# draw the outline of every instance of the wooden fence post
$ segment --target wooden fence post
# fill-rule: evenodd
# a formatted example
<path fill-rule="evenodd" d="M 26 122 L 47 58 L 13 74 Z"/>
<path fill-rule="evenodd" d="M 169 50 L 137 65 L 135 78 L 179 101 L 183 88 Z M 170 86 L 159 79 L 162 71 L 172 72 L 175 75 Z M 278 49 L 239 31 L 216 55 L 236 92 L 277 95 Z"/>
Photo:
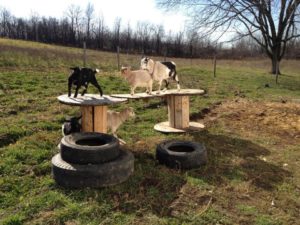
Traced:
<path fill-rule="evenodd" d="M 216 55 L 214 55 L 214 77 L 216 77 L 216 64 L 217 62 Z"/>
<path fill-rule="evenodd" d="M 117 58 L 118 72 L 120 69 L 120 57 L 119 52 L 120 54 L 120 49 L 118 45 L 117 48 Z"/>
<path fill-rule="evenodd" d="M 86 43 L 84 40 L 83 45 L 83 66 L 86 67 Z"/>

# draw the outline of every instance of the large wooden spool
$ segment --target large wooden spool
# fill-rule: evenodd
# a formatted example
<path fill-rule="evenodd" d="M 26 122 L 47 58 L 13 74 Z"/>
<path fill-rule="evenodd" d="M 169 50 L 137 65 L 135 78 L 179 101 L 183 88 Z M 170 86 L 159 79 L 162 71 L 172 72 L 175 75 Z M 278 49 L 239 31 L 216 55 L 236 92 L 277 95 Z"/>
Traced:
<path fill-rule="evenodd" d="M 112 97 L 132 99 L 147 99 L 157 97 L 166 97 L 168 105 L 168 121 L 157 124 L 154 127 L 155 130 L 166 133 L 179 133 L 186 132 L 192 130 L 196 130 L 203 129 L 204 125 L 200 123 L 194 122 L 190 122 L 189 115 L 190 110 L 189 109 L 189 96 L 198 95 L 202 95 L 205 93 L 204 90 L 196 89 L 181 89 L 180 91 L 176 90 L 168 90 L 162 93 L 162 91 L 158 94 L 154 92 L 150 95 L 145 93 L 137 93 L 133 95 L 127 94 L 115 94 L 111 95 Z"/>
<path fill-rule="evenodd" d="M 119 104 L 127 101 L 127 99 L 121 98 L 116 98 L 109 96 L 103 95 L 105 96 L 100 97 L 99 94 L 87 94 L 83 96 L 78 96 L 77 98 L 69 97 L 65 94 L 58 97 L 59 102 L 68 105 L 76 106 L 80 106 L 82 117 L 82 132 L 96 132 L 107 133 L 107 111 L 108 105 Z"/>

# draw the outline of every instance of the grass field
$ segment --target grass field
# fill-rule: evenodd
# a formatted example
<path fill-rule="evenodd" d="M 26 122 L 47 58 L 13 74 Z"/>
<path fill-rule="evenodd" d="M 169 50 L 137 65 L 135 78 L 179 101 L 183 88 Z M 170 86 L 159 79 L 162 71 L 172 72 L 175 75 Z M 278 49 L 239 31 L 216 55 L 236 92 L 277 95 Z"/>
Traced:
<path fill-rule="evenodd" d="M 130 106 L 135 109 L 136 118 L 125 123 L 117 133 L 127 144 L 124 148 L 132 151 L 135 157 L 135 171 L 128 181 L 116 186 L 98 189 L 66 190 L 56 185 L 51 175 L 51 158 L 59 151 L 56 147 L 61 138 L 61 126 L 66 116 L 79 114 L 79 108 L 59 104 L 56 97 L 67 92 L 68 67 L 82 65 L 82 49 L 54 46 L 29 42 L 0 39 L 0 224 L 12 225 L 23 224 L 174 224 L 255 224 L 260 225 L 283 224 L 299 224 L 300 210 L 300 61 L 290 60 L 281 62 L 282 73 L 276 86 L 274 77 L 268 73 L 271 64 L 267 59 L 245 60 L 218 60 L 216 79 L 212 73 L 212 60 L 202 60 L 172 59 L 176 62 L 183 88 L 199 88 L 207 90 L 206 96 L 191 97 L 191 120 L 205 122 L 206 129 L 200 132 L 177 135 L 166 135 L 154 131 L 153 125 L 167 119 L 166 104 L 158 99 L 146 103 L 142 101 L 133 101 L 113 108 L 117 110 Z M 208 164 L 200 169 L 185 171 L 171 170 L 155 162 L 155 147 L 160 141 L 174 138 L 202 142 L 206 145 L 208 153 Z M 115 54 L 95 51 L 87 51 L 88 66 L 101 68 L 101 73 L 97 78 L 106 94 L 129 92 L 129 87 L 122 79 L 117 71 Z M 122 64 L 138 68 L 140 55 L 121 55 Z M 91 86 L 89 92 L 97 92 Z"/>

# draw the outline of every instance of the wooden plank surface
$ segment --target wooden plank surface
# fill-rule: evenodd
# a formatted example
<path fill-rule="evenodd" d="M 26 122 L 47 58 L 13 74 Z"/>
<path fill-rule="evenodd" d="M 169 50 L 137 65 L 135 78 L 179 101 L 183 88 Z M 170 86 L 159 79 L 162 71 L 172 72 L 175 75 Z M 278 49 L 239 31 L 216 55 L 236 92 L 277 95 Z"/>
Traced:
<path fill-rule="evenodd" d="M 91 106 L 83 106 L 81 107 L 82 119 L 81 117 L 82 123 L 82 131 L 85 132 L 93 132 L 94 130 L 93 112 L 93 107 Z"/>
<path fill-rule="evenodd" d="M 174 128 L 178 128 L 181 129 L 183 128 L 182 123 L 182 97 L 180 96 L 174 96 L 174 117 L 175 117 L 174 119 L 175 123 Z"/>
<path fill-rule="evenodd" d="M 167 96 L 168 108 L 168 116 L 169 126 L 174 127 L 175 127 L 175 105 L 174 107 L 175 101 L 175 97 L 173 96 Z"/>
<path fill-rule="evenodd" d="M 165 133 L 180 133 L 189 132 L 198 131 L 205 128 L 205 127 L 202 123 L 194 122 L 189 122 L 189 126 L 187 128 L 183 129 L 176 128 L 169 126 L 169 121 L 165 121 L 167 122 L 162 122 L 158 124 L 155 125 L 154 128 L 157 132 L 158 131 Z"/>
<path fill-rule="evenodd" d="M 94 109 L 94 132 L 108 133 L 107 132 L 107 106 L 95 106 Z"/>
<path fill-rule="evenodd" d="M 189 96 L 176 96 L 170 95 L 172 96 L 168 96 L 168 112 L 169 126 L 180 129 L 183 129 L 189 127 Z"/>
<path fill-rule="evenodd" d="M 169 96 L 169 95 L 184 96 L 197 95 L 201 95 L 205 94 L 205 91 L 200 89 L 182 89 L 179 91 L 176 89 L 172 89 L 164 92 L 162 90 L 158 95 L 155 90 L 154 92 L 153 90 L 152 95 L 150 95 L 146 93 L 135 93 L 134 95 L 128 94 L 111 94 L 112 97 L 120 98 L 135 99 L 151 98 Z"/>
<path fill-rule="evenodd" d="M 182 96 L 182 128 L 188 128 L 189 126 L 189 115 L 190 117 L 189 113 L 190 109 L 189 111 L 189 96 Z"/>
<path fill-rule="evenodd" d="M 68 95 L 66 94 L 64 95 L 58 96 L 57 98 L 61 103 L 69 105 L 82 106 L 92 106 L 111 105 L 120 103 L 128 101 L 126 100 L 128 99 L 120 98 L 115 98 L 110 96 L 104 95 L 101 98 L 99 94 L 87 94 L 83 96 L 79 96 L 76 98 L 72 97 L 68 97 Z"/>

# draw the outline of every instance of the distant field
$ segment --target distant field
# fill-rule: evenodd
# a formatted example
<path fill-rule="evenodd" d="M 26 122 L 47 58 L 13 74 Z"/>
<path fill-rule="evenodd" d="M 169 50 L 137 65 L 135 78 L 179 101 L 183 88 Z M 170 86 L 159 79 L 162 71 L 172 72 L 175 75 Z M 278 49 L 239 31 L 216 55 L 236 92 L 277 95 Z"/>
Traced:
<path fill-rule="evenodd" d="M 259 225 L 280 224 L 299 224 L 300 203 L 300 60 L 284 60 L 281 64 L 281 73 L 278 86 L 275 82 L 275 77 L 269 74 L 270 64 L 269 59 L 231 60 L 218 60 L 217 69 L 217 78 L 213 77 L 213 60 L 167 58 L 176 62 L 183 88 L 199 88 L 207 90 L 206 96 L 191 97 L 191 120 L 204 122 L 206 129 L 200 132 L 177 135 L 165 135 L 154 131 L 153 127 L 156 123 L 167 120 L 167 109 L 165 103 L 157 99 L 148 102 L 134 101 L 113 108 L 117 110 L 130 106 L 134 108 L 137 116 L 123 125 L 118 132 L 119 136 L 127 142 L 125 148 L 133 152 L 135 157 L 135 171 L 132 177 L 124 183 L 113 187 L 97 189 L 67 190 L 57 186 L 51 176 L 51 158 L 59 151 L 56 147 L 61 138 L 61 126 L 66 116 L 79 115 L 79 109 L 59 104 L 56 97 L 67 92 L 67 79 L 70 67 L 82 64 L 83 58 L 82 49 L 63 47 L 23 41 L 0 39 L 0 214 L 0 224 L 168 224 L 255 224 Z M 207 147 L 209 161 L 207 165 L 197 170 L 185 171 L 172 170 L 158 164 L 154 157 L 156 145 L 162 140 L 175 138 L 203 142 Z M 101 73 L 97 78 L 106 94 L 129 92 L 129 88 L 117 70 L 116 54 L 111 53 L 87 50 L 87 66 L 101 68 Z M 121 54 L 121 64 L 138 68 L 141 56 Z M 89 91 L 96 93 L 96 89 L 90 86 Z"/>

